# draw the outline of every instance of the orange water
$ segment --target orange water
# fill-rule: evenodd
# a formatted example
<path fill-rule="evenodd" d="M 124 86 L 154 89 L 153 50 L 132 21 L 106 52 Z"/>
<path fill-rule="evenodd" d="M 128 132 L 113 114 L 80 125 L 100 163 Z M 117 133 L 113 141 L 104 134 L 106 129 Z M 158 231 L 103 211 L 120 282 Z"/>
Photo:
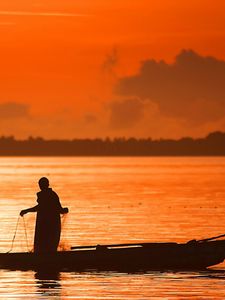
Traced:
<path fill-rule="evenodd" d="M 225 158 L 173 158 L 167 157 L 161 158 L 91 158 L 18 158 L 0 158 L 0 251 L 5 252 L 9 250 L 15 229 L 19 210 L 36 205 L 37 180 L 43 176 L 49 177 L 52 187 L 59 195 L 63 206 L 68 206 L 71 211 L 63 221 L 63 230 L 61 244 L 64 248 L 79 245 L 88 245 L 143 241 L 170 241 L 185 242 L 194 238 L 203 238 L 225 233 Z M 26 297 L 36 299 L 190 299 L 225 299 L 225 289 L 224 285 L 225 273 L 225 265 L 221 265 L 210 272 L 192 273 L 165 273 L 151 272 L 147 274 L 89 273 L 61 273 L 58 278 L 52 278 L 48 280 L 42 280 L 33 272 L 0 271 L 0 299 L 21 299 Z M 24 228 L 27 232 L 28 250 L 32 249 L 35 214 L 26 214 L 25 219 L 25 229 L 22 217 L 20 220 L 16 237 L 12 251 L 27 251 L 27 244 Z"/>

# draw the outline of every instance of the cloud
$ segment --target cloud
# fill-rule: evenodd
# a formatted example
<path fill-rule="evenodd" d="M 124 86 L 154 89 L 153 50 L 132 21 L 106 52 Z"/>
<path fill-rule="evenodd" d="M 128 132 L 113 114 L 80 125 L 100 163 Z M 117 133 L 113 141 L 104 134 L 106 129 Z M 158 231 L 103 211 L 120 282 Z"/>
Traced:
<path fill-rule="evenodd" d="M 118 63 L 119 58 L 118 57 L 118 51 L 116 47 L 114 47 L 110 53 L 106 56 L 105 60 L 102 65 L 102 69 L 104 72 L 113 73 L 114 73 L 114 69 L 115 67 Z"/>
<path fill-rule="evenodd" d="M 11 16 L 33 16 L 50 17 L 83 17 L 88 15 L 82 14 L 65 13 L 55 12 L 40 12 L 22 11 L 0 11 L 0 15 Z"/>
<path fill-rule="evenodd" d="M 169 64 L 164 61 L 147 60 L 142 63 L 139 73 L 133 76 L 125 77 L 118 80 L 115 89 L 116 93 L 125 97 L 135 96 L 153 102 L 158 105 L 160 113 L 166 116 L 172 117 L 194 122 L 202 123 L 214 121 L 218 120 L 224 117 L 225 109 L 225 62 L 212 57 L 204 57 L 191 50 L 183 50 L 176 58 L 173 64 Z"/>
<path fill-rule="evenodd" d="M 16 119 L 20 118 L 29 117 L 29 107 L 28 105 L 14 102 L 6 102 L 4 103 L 0 103 L 0 119 L 3 120 L 12 119 Z"/>
<path fill-rule="evenodd" d="M 131 98 L 127 99 L 124 99 L 119 101 L 115 101 L 111 103 L 109 107 L 110 109 L 110 127 L 113 129 L 125 129 L 130 128 L 132 127 L 142 119 L 144 110 L 144 103 L 137 98 Z"/>
<path fill-rule="evenodd" d="M 90 124 L 96 123 L 97 121 L 97 117 L 95 115 L 91 114 L 86 114 L 84 117 L 85 123 Z"/>

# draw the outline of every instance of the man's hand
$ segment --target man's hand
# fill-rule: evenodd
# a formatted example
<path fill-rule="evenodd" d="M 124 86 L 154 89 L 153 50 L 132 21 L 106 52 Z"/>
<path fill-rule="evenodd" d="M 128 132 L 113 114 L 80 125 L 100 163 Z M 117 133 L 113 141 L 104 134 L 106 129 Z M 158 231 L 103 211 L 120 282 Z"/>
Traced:
<path fill-rule="evenodd" d="M 20 215 L 22 218 L 23 216 L 24 215 L 28 212 L 25 210 L 21 210 Z"/>
<path fill-rule="evenodd" d="M 65 214 L 69 212 L 69 209 L 66 207 L 67 208 L 63 208 L 63 214 Z"/>

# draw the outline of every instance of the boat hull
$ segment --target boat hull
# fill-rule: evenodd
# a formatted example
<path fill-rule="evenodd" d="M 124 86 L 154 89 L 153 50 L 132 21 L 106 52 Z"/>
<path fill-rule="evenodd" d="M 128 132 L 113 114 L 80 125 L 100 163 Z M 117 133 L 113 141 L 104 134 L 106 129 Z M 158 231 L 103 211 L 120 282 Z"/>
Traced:
<path fill-rule="evenodd" d="M 185 244 L 169 243 L 146 243 L 137 245 L 114 247 L 98 246 L 92 249 L 87 249 L 68 251 L 62 251 L 54 253 L 45 253 L 41 254 L 29 253 L 0 253 L 0 267 L 3 268 L 18 270 L 49 270 L 70 271 L 111 270 L 127 272 L 137 271 L 160 270 L 184 270 L 203 269 L 223 262 L 225 255 L 225 241 L 213 241 L 203 243 L 193 242 Z"/>

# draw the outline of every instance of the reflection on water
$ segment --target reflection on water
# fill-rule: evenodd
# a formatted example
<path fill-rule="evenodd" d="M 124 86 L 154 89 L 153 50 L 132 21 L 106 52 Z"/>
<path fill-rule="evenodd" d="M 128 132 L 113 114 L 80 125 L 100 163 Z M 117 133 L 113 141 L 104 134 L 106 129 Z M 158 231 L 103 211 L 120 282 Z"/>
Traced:
<path fill-rule="evenodd" d="M 0 295 L 1 299 L 60 299 L 108 299 L 106 300 L 116 299 L 187 299 L 191 298 L 196 299 L 224 299 L 225 295 L 224 287 L 225 271 L 213 270 L 215 271 L 195 272 L 154 272 L 130 274 L 108 272 L 92 273 L 67 273 L 63 272 L 56 278 L 43 278 L 33 272 L 0 271 L 1 280 Z"/>
<path fill-rule="evenodd" d="M 63 230 L 61 248 L 67 249 L 71 246 L 97 244 L 167 241 L 185 242 L 194 238 L 199 239 L 225 233 L 225 187 L 224 183 L 225 175 L 225 158 L 87 158 L 62 158 L 0 158 L 0 252 L 7 252 L 10 248 L 17 221 L 19 210 L 36 204 L 37 180 L 43 176 L 49 177 L 53 187 L 60 196 L 62 204 L 70 208 L 70 213 L 63 221 Z M 225 299 L 224 274 L 224 264 L 209 271 L 196 273 L 192 272 L 155 272 L 132 274 L 126 274 L 109 272 L 95 273 L 42 273 L 0 270 L 0 298 L 5 299 L 162 299 Z M 25 226 L 20 218 L 13 251 L 27 251 L 25 231 L 26 226 L 28 241 L 28 248 L 32 249 L 35 218 L 35 214 L 28 214 L 25 218 Z"/>
<path fill-rule="evenodd" d="M 60 272 L 59 274 L 59 272 L 50 272 L 52 271 L 46 272 L 47 271 L 43 272 L 39 272 L 35 273 L 36 284 L 37 288 L 37 294 L 41 295 L 43 297 L 58 297 L 59 300 L 61 296 Z"/>

